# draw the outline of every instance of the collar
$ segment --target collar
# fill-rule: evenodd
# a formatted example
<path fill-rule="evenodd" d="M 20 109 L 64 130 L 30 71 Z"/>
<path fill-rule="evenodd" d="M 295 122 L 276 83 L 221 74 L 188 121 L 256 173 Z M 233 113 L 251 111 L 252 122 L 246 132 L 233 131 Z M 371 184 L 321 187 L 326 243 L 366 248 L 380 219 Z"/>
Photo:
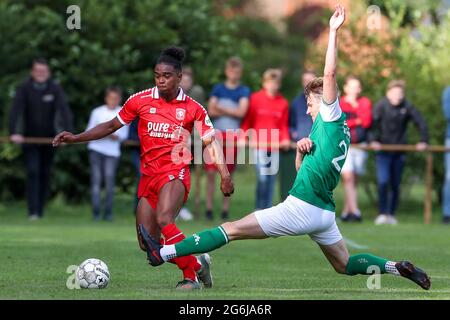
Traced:
<path fill-rule="evenodd" d="M 181 87 L 179 87 L 179 91 L 178 95 L 176 99 L 178 101 L 185 101 L 186 99 L 186 95 Z M 153 89 L 153 98 L 155 99 L 159 99 L 159 92 L 157 87 L 156 85 Z"/>

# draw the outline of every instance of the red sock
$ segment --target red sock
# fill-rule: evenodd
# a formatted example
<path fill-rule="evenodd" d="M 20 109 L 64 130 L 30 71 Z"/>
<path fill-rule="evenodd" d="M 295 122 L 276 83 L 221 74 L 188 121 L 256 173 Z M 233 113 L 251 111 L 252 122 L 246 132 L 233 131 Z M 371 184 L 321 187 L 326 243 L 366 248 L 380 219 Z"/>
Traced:
<path fill-rule="evenodd" d="M 188 256 L 173 258 L 171 262 L 176 264 L 180 270 L 182 270 L 184 278 L 196 281 L 197 278 L 196 273 L 201 267 L 197 260 L 192 254 Z M 184 235 L 178 228 L 175 224 L 170 224 L 162 228 L 161 232 L 165 239 L 164 243 L 167 245 L 177 243 L 185 239 Z"/>

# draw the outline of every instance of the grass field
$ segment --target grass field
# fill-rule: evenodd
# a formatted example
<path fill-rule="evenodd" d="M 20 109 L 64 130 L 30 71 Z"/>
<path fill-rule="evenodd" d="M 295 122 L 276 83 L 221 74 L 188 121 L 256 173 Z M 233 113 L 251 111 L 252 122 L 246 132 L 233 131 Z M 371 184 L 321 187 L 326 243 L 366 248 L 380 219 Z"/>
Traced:
<path fill-rule="evenodd" d="M 360 225 L 340 225 L 341 230 L 348 241 L 350 253 L 369 252 L 394 259 L 407 258 L 424 268 L 431 276 L 433 285 L 431 291 L 424 291 L 405 279 L 388 275 L 382 277 L 380 290 L 367 290 L 365 275 L 350 277 L 335 274 L 316 245 L 307 237 L 284 238 L 255 241 L 236 242 L 212 254 L 215 288 L 198 292 L 182 293 L 174 290 L 175 283 L 180 280 L 180 273 L 175 266 L 167 264 L 155 269 L 147 265 L 144 253 L 138 249 L 134 229 L 134 217 L 131 212 L 132 196 L 121 195 L 116 198 L 115 222 L 92 222 L 89 204 L 69 206 L 58 199 L 51 202 L 45 219 L 35 222 L 26 220 L 25 202 L 0 204 L 0 299 L 7 299 L 450 299 L 450 227 L 439 224 L 439 209 L 435 205 L 434 224 L 427 226 L 422 225 L 422 202 L 423 188 L 419 185 L 414 187 L 407 201 L 403 203 L 399 211 L 400 224 L 396 226 L 373 226 L 372 219 L 377 211 L 368 204 L 366 197 L 362 195 L 362 206 L 367 219 Z M 90 257 L 100 258 L 108 264 L 112 277 L 109 287 L 104 290 L 70 290 L 66 288 L 67 266 L 80 263 Z M 247 181 L 254 181 L 252 169 L 237 172 L 232 217 L 236 218 L 251 210 L 254 202 L 254 187 Z M 202 220 L 197 222 L 180 222 L 179 226 L 188 234 L 218 224 L 219 220 L 207 224 Z M 336 193 L 339 207 L 341 190 Z"/>

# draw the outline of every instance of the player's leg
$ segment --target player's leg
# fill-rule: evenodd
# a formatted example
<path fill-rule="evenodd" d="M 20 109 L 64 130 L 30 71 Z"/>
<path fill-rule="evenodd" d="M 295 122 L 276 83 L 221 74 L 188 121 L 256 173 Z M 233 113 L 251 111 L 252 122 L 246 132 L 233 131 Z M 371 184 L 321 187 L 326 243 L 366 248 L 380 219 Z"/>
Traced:
<path fill-rule="evenodd" d="M 397 262 L 393 261 L 367 253 L 363 253 L 349 256 L 348 250 L 335 222 L 331 227 L 324 231 L 311 236 L 319 245 L 325 256 L 336 271 L 341 274 L 354 275 L 360 274 L 365 275 L 370 275 L 376 272 L 383 274 L 387 273 L 404 277 L 409 279 L 419 285 L 424 289 L 428 290 L 431 285 L 430 279 L 424 271 L 416 267 L 411 263 L 407 261 L 403 261 Z M 341 239 L 336 242 L 333 242 L 340 237 Z"/>
<path fill-rule="evenodd" d="M 136 214 L 136 226 L 138 241 L 140 247 L 143 251 L 147 251 L 139 231 L 139 225 L 143 225 L 145 229 L 149 232 L 150 235 L 156 239 L 160 239 L 160 230 L 157 222 L 156 215 L 156 209 L 152 208 L 148 201 L 145 197 L 141 197 L 138 202 Z"/>
<path fill-rule="evenodd" d="M 157 221 L 158 225 L 164 238 L 164 243 L 168 245 L 173 245 L 185 239 L 184 235 L 176 225 L 175 220 L 184 202 L 186 190 L 185 186 L 181 180 L 177 179 L 166 183 L 159 190 L 157 209 L 156 207 Z M 178 288 L 187 289 L 199 289 L 200 287 L 198 283 L 197 274 L 200 270 L 202 266 L 193 255 L 189 255 L 187 256 L 171 259 L 178 267 L 183 272 L 184 280 L 178 284 Z"/>
<path fill-rule="evenodd" d="M 225 223 L 220 226 L 202 231 L 193 235 L 174 245 L 166 245 L 162 246 L 148 235 L 145 230 L 141 229 L 143 237 L 147 242 L 147 245 L 152 253 L 149 257 L 149 261 L 151 265 L 156 266 L 161 264 L 174 258 L 199 253 L 204 253 L 212 251 L 221 247 L 231 241 L 243 239 L 260 239 L 268 237 L 262 229 L 254 213 L 252 213 L 239 220 Z"/>

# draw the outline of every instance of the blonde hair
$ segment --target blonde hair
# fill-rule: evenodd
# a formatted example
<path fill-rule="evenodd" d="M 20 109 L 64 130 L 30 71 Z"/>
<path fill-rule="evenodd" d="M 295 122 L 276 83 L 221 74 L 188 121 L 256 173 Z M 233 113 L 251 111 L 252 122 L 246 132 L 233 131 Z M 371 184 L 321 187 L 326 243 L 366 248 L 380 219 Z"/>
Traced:
<path fill-rule="evenodd" d="M 268 80 L 272 80 L 274 81 L 281 82 L 282 78 L 282 73 L 281 69 L 270 68 L 272 69 L 267 69 L 263 74 L 262 80 L 264 82 Z"/>

